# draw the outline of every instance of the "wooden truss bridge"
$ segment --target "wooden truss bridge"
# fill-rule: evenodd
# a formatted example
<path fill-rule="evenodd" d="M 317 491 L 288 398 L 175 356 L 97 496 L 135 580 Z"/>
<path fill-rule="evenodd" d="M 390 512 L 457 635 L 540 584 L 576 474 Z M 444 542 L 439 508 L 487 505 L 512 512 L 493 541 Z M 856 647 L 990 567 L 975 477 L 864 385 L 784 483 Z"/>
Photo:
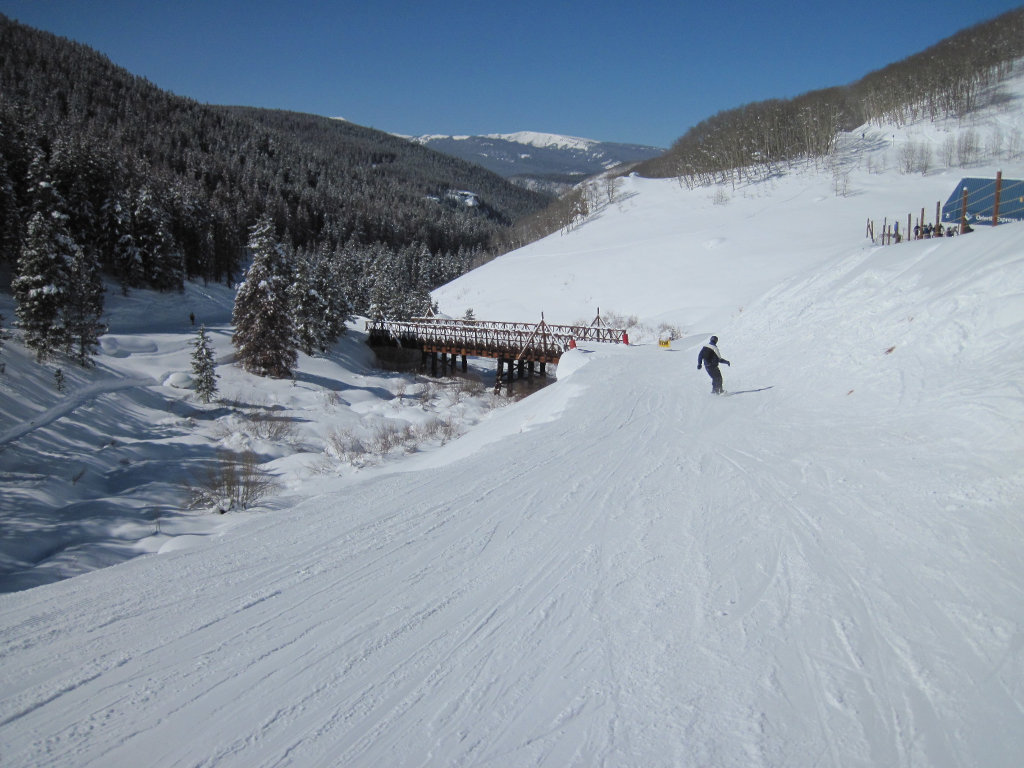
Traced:
<path fill-rule="evenodd" d="M 626 330 L 608 327 L 601 318 L 599 312 L 590 325 L 549 325 L 542 316 L 540 323 L 525 323 L 425 317 L 404 321 L 375 320 L 367 322 L 368 344 L 372 347 L 394 347 L 421 351 L 421 370 L 426 371 L 429 360 L 431 373 L 436 376 L 449 366 L 454 369 L 457 357 L 461 357 L 461 370 L 466 371 L 468 356 L 493 358 L 498 360 L 496 388 L 500 387 L 504 375 L 511 386 L 514 375 L 532 377 L 538 364 L 540 376 L 546 375 L 546 364 L 558 364 L 561 355 L 581 341 L 629 344 Z"/>

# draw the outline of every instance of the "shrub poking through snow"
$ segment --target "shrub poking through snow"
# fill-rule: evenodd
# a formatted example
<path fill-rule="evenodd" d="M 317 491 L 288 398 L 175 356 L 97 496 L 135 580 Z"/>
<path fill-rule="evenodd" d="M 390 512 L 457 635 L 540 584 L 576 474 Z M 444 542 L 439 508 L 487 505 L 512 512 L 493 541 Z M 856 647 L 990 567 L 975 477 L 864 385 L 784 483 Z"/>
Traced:
<path fill-rule="evenodd" d="M 248 509 L 276 490 L 278 484 L 271 474 L 259 465 L 258 457 L 253 451 L 234 452 L 220 451 L 205 473 L 190 490 L 190 507 L 194 509 L 204 508 L 221 513 Z"/>

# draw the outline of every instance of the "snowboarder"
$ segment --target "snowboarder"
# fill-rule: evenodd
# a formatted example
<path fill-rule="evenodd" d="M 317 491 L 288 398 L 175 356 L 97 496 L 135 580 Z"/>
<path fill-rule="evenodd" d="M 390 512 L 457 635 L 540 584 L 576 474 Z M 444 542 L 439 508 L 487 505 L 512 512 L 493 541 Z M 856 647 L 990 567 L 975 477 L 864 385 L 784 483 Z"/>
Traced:
<path fill-rule="evenodd" d="M 711 336 L 709 342 L 703 346 L 699 354 L 697 368 L 699 371 L 703 366 L 712 380 L 712 394 L 723 394 L 722 377 L 719 368 L 719 364 L 731 365 L 730 361 L 722 358 L 717 346 L 718 336 Z"/>

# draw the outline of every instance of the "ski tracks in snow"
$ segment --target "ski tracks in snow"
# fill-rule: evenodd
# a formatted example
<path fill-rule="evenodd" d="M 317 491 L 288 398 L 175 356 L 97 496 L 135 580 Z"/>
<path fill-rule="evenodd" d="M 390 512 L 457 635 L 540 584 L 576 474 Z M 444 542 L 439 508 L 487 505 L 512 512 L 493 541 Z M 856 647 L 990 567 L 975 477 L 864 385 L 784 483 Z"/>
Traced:
<path fill-rule="evenodd" d="M 710 399 L 703 377 L 679 385 L 679 358 L 650 347 L 600 352 L 572 377 L 583 397 L 568 400 L 560 417 L 490 444 L 460 463 L 374 476 L 241 527 L 212 547 L 139 560 L 25 593 L 0 597 L 8 620 L 0 636 L 6 697 L 0 700 L 0 727 L 10 765 L 94 766 L 124 764 L 247 766 L 322 765 L 571 766 L 966 766 L 991 743 L 1019 736 L 1020 641 L 1006 597 L 978 586 L 1005 581 L 1009 553 L 955 500 L 932 496 L 951 467 L 908 464 L 899 426 L 865 436 L 837 415 L 826 425 L 786 395 L 785 383 L 761 397 Z M 989 562 L 970 556 L 978 546 L 997 553 Z"/>
<path fill-rule="evenodd" d="M 957 464 L 906 461 L 913 448 L 899 420 L 888 427 L 834 417 L 834 422 L 794 423 L 793 411 L 775 412 L 775 406 L 744 414 L 744 430 L 718 424 L 707 432 L 701 472 L 721 496 L 722 532 L 710 532 L 706 548 L 713 558 L 718 545 L 726 554 L 710 567 L 721 587 L 708 595 L 731 595 L 719 623 L 724 631 L 710 640 L 730 649 L 724 658 L 750 660 L 766 671 L 754 698 L 767 726 L 756 746 L 763 765 L 796 764 L 812 754 L 817 765 L 970 765 L 997 732 L 978 711 L 1006 720 L 979 697 L 987 675 L 998 674 L 977 639 L 981 628 L 950 620 L 968 604 L 983 603 L 975 615 L 1010 616 L 1014 610 L 999 587 L 992 594 L 976 585 L 1003 581 L 979 552 L 1000 552 L 991 534 L 943 504 L 943 487 L 970 487 L 970 476 Z M 972 691 L 970 707 L 957 701 L 956 690 Z M 830 439 L 806 440 L 810 429 L 825 430 Z M 741 624 L 742 638 L 730 639 L 726 627 Z M 715 408 L 717 418 L 736 418 L 731 401 L 727 414 Z M 996 698 L 1013 699 L 1004 688 Z"/>

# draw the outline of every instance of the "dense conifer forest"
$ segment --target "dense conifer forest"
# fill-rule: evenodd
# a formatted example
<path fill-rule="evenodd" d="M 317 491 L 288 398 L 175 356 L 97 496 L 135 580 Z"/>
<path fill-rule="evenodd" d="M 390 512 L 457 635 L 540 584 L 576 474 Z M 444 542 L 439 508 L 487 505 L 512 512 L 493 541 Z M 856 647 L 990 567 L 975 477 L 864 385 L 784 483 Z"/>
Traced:
<path fill-rule="evenodd" d="M 398 315 L 421 310 L 428 290 L 451 279 L 494 254 L 504 231 L 519 218 L 545 207 L 550 198 L 520 188 L 483 169 L 381 132 L 324 117 L 246 108 L 205 105 L 167 92 L 119 68 L 90 48 L 20 24 L 0 15 L 0 278 L 1 288 L 26 276 L 19 260 L 27 251 L 55 251 L 42 240 L 61 241 L 66 264 L 74 253 L 128 290 L 137 286 L 176 291 L 186 278 L 233 283 L 243 276 L 251 230 L 262 217 L 270 218 L 276 240 L 294 262 L 330 262 L 334 279 L 344 279 L 349 308 L 360 312 L 383 311 Z M 36 296 L 40 289 L 22 279 L 22 288 Z M 459 189 L 473 192 L 469 205 Z M 43 355 L 57 343 L 44 342 Z M 40 286 L 55 284 L 46 276 Z"/>

